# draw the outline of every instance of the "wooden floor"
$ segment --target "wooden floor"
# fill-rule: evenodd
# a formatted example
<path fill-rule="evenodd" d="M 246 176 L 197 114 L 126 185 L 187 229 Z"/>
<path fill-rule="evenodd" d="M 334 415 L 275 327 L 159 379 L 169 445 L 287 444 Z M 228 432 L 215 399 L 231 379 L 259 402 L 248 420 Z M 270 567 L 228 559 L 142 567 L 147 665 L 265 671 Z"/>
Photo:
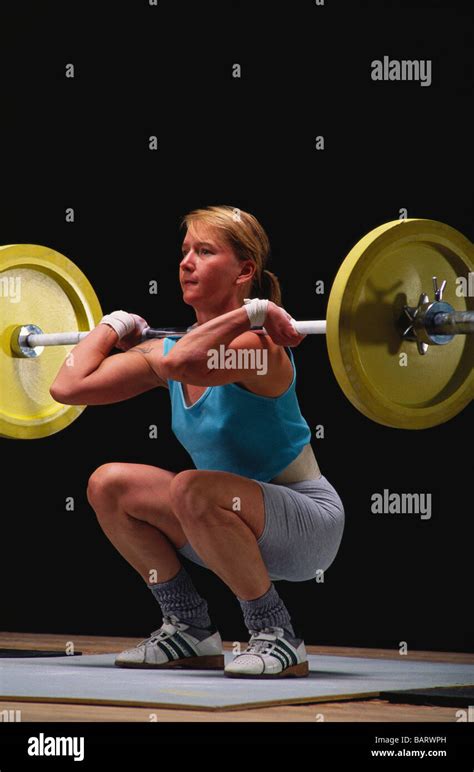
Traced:
<path fill-rule="evenodd" d="M 0 700 L 0 710 L 21 710 L 21 720 L 29 722 L 78 722 L 149 722 L 153 713 L 153 720 L 160 722 L 301 722 L 315 722 L 323 717 L 324 721 L 335 722 L 355 721 L 360 722 L 455 722 L 456 707 L 446 708 L 392 704 L 378 699 L 340 702 L 331 702 L 225 711 L 212 711 L 117 707 L 19 702 Z M 0 648 L 39 649 L 64 651 L 66 643 L 72 640 L 76 648 L 84 654 L 114 653 L 135 645 L 139 639 L 112 637 L 99 637 L 17 633 L 0 633 Z M 308 654 L 399 659 L 398 652 L 390 650 L 316 646 L 306 645 Z M 406 654 L 406 660 L 474 664 L 474 654 L 417 651 Z M 231 651 L 231 643 L 224 642 L 225 651 Z"/>

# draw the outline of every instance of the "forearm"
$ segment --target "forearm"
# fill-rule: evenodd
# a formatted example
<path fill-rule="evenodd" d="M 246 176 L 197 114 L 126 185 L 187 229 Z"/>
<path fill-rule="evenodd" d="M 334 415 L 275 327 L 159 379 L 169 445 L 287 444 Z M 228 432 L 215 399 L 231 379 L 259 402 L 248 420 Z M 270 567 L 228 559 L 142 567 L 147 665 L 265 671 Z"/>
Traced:
<path fill-rule="evenodd" d="M 197 327 L 180 339 L 163 359 L 164 367 L 168 377 L 173 377 L 173 375 L 193 372 L 201 372 L 207 369 L 208 351 L 219 347 L 219 345 L 227 345 L 236 337 L 249 330 L 251 326 L 248 314 L 244 306 L 223 314 Z"/>
<path fill-rule="evenodd" d="M 83 339 L 68 354 L 55 379 L 54 386 L 63 388 L 72 386 L 76 387 L 90 375 L 95 372 L 114 347 L 118 339 L 117 333 L 108 324 L 100 324 Z"/>

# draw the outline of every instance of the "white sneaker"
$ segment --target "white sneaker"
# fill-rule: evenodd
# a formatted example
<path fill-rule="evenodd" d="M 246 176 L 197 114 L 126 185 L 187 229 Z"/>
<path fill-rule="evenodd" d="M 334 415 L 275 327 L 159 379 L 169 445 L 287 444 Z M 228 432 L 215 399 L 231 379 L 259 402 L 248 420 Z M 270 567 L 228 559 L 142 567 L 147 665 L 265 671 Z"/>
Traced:
<path fill-rule="evenodd" d="M 224 656 L 221 637 L 216 627 L 202 629 L 179 621 L 175 615 L 163 616 L 163 624 L 159 629 L 153 632 L 150 637 L 142 641 L 135 647 L 119 654 L 115 660 L 115 665 L 119 667 L 132 668 L 173 668 L 177 667 L 199 669 L 222 669 L 224 665 Z"/>
<path fill-rule="evenodd" d="M 248 645 L 244 652 L 236 656 L 224 669 L 224 676 L 246 678 L 271 678 L 292 676 L 297 677 L 307 676 L 309 672 L 306 649 L 302 639 L 297 645 L 292 645 L 286 636 L 283 628 L 275 627 L 270 627 L 260 631 L 251 631 L 251 637 Z"/>

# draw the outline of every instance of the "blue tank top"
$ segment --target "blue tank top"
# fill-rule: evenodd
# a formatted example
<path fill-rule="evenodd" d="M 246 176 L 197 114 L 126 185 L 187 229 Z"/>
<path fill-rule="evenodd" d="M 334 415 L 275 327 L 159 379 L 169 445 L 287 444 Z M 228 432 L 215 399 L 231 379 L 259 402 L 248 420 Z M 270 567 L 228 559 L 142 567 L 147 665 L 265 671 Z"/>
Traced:
<path fill-rule="evenodd" d="M 168 379 L 168 383 L 172 409 L 172 431 L 190 455 L 197 469 L 225 471 L 266 482 L 274 478 L 294 460 L 311 438 L 311 432 L 307 423 L 301 414 L 295 390 L 296 372 L 292 350 L 288 348 L 293 370 L 292 383 L 283 394 L 276 398 L 257 395 L 234 383 L 208 387 L 193 405 L 187 407 L 181 382 Z M 163 344 L 163 355 L 167 354 L 180 338 L 166 337 Z"/>

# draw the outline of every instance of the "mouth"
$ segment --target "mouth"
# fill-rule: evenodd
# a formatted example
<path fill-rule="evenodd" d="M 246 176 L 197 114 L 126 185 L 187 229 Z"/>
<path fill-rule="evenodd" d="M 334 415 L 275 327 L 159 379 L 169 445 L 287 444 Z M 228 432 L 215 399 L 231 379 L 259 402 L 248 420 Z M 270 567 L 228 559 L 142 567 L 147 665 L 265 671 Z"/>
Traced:
<path fill-rule="evenodd" d="M 186 279 L 183 283 L 183 286 L 189 285 L 193 285 L 198 283 L 197 281 L 187 280 Z"/>

